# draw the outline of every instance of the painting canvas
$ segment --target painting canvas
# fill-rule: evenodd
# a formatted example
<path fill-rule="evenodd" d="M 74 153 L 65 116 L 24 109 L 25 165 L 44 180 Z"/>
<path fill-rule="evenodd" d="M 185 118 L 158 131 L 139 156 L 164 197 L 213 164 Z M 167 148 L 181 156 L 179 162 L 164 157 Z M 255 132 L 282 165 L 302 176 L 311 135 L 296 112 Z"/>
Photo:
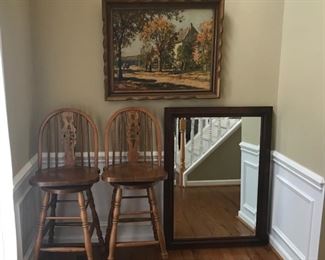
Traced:
<path fill-rule="evenodd" d="M 159 98 L 178 95 L 189 96 L 212 94 L 216 95 L 215 90 L 215 64 L 216 16 L 215 7 L 196 8 L 177 6 L 178 7 L 158 6 L 135 7 L 131 6 L 123 8 L 119 6 L 110 8 L 110 36 L 109 40 L 110 44 L 108 81 L 109 87 L 107 93 L 113 96 L 121 97 L 126 99 L 139 97 L 146 98 L 154 97 Z"/>

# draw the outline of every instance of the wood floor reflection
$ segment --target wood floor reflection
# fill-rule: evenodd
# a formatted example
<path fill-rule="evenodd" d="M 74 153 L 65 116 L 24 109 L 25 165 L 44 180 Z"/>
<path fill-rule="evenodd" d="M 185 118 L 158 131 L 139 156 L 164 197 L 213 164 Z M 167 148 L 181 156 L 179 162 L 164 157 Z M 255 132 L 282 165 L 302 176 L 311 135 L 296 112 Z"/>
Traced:
<path fill-rule="evenodd" d="M 254 235 L 254 232 L 238 218 L 238 213 L 240 206 L 240 185 L 236 186 L 190 187 L 183 188 L 175 187 L 175 192 L 174 197 L 175 201 L 174 218 L 174 234 L 176 238 L 195 238 L 214 237 L 237 236 L 247 236 Z"/>

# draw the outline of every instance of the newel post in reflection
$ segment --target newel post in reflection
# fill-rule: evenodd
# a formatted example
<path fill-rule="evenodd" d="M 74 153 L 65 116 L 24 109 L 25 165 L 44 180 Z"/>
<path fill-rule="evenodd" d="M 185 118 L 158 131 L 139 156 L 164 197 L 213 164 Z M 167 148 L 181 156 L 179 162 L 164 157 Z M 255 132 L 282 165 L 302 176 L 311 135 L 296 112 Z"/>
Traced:
<path fill-rule="evenodd" d="M 179 180 L 178 182 L 180 187 L 182 187 L 184 186 L 183 179 L 183 175 L 185 171 L 185 153 L 186 135 L 186 118 L 181 118 L 179 121 L 180 142 L 180 161 L 179 166 L 180 164 L 179 171 Z"/>

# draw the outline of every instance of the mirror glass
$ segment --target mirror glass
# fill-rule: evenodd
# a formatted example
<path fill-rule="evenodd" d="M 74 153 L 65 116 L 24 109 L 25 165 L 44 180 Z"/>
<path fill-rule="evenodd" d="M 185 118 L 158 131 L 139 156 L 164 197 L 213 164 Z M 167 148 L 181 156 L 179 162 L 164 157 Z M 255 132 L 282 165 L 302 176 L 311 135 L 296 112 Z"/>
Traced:
<path fill-rule="evenodd" d="M 179 239 L 185 239 L 219 237 L 238 237 L 255 235 L 256 222 L 260 147 L 261 117 L 192 117 L 190 118 L 176 118 L 174 137 L 174 190 L 174 238 Z"/>

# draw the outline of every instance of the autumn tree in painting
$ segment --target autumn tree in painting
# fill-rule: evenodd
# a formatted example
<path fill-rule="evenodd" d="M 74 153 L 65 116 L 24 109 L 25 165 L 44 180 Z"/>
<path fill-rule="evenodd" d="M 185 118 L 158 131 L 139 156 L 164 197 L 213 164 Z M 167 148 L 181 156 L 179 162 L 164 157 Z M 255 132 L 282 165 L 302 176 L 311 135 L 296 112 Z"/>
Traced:
<path fill-rule="evenodd" d="M 113 43 L 115 48 L 114 52 L 116 59 L 118 70 L 118 76 L 117 74 L 118 79 L 122 79 L 123 75 L 122 74 L 122 48 L 126 47 L 131 44 L 139 30 L 141 30 L 141 24 L 145 21 L 142 13 L 136 10 L 132 12 L 117 12 L 117 11 L 113 13 Z M 135 22 L 129 22 L 133 20 Z"/>
<path fill-rule="evenodd" d="M 142 67 L 144 67 L 146 72 L 152 72 L 152 61 L 154 57 L 155 53 L 154 47 L 150 44 L 148 43 L 144 45 L 143 45 L 140 51 L 140 59 Z"/>
<path fill-rule="evenodd" d="M 193 52 L 193 59 L 195 62 L 203 67 L 205 71 L 209 70 L 211 66 L 212 47 L 213 41 L 213 20 L 202 22 L 199 27 L 199 32 L 197 35 L 197 44 Z"/>
<path fill-rule="evenodd" d="M 182 10 L 169 10 L 149 9 L 145 11 L 141 9 L 132 9 L 127 12 L 117 9 L 112 13 L 113 29 L 113 37 L 114 55 L 116 64 L 118 68 L 117 76 L 120 81 L 123 77 L 122 65 L 122 49 L 127 47 L 134 41 L 137 34 L 140 33 L 147 24 L 155 19 L 164 15 L 168 20 L 173 18 L 178 21 L 181 21 L 182 17 L 181 15 Z"/>
<path fill-rule="evenodd" d="M 154 19 L 146 24 L 140 34 L 140 39 L 146 44 L 152 44 L 154 49 L 157 54 L 158 62 L 158 71 L 162 71 L 163 65 L 167 63 L 167 62 L 171 63 L 173 58 L 173 49 L 175 45 L 177 37 L 176 27 L 173 23 L 169 21 L 163 16 L 159 16 Z"/>

